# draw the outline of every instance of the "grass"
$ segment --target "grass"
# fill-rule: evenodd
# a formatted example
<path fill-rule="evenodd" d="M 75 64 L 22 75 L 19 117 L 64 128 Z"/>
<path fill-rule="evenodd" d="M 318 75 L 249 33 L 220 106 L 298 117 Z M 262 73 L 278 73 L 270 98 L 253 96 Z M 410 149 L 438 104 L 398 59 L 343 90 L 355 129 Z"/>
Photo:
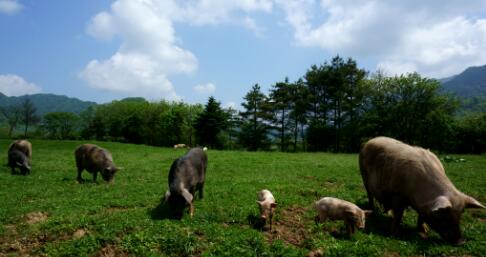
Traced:
<path fill-rule="evenodd" d="M 6 165 L 6 153 L 9 141 L 0 139 L 0 153 L 5 157 L 0 163 L 0 255 L 97 256 L 301 256 L 319 248 L 326 256 L 416 256 L 420 255 L 461 256 L 480 256 L 486 254 L 486 210 L 466 210 L 462 219 L 462 227 L 467 243 L 460 247 L 448 245 L 434 232 L 425 241 L 414 231 L 416 215 L 410 208 L 404 216 L 404 233 L 399 237 L 392 237 L 389 232 L 390 218 L 382 213 L 374 213 L 367 222 L 367 228 L 358 232 L 351 238 L 346 238 L 344 224 L 338 221 L 315 225 L 313 202 L 323 196 L 333 196 L 354 202 L 361 206 L 366 206 L 366 196 L 358 170 L 356 154 L 235 152 L 208 150 L 209 161 L 205 189 L 205 199 L 195 201 L 195 215 L 191 220 L 187 214 L 180 220 L 168 219 L 168 209 L 160 200 L 168 186 L 167 175 L 171 162 L 186 151 L 137 145 L 103 142 L 96 143 L 110 150 L 117 165 L 124 168 L 117 175 L 115 184 L 107 184 L 98 177 L 99 184 L 88 182 L 80 185 L 76 180 L 76 170 L 74 160 L 74 150 L 82 141 L 32 141 L 33 147 L 32 174 L 26 177 L 11 175 Z M 486 156 L 462 155 L 466 162 L 444 163 L 449 178 L 461 190 L 486 204 Z M 264 188 L 271 189 L 278 203 L 274 232 L 254 228 L 257 215 L 256 192 Z M 91 174 L 84 172 L 82 177 L 91 181 Z"/>

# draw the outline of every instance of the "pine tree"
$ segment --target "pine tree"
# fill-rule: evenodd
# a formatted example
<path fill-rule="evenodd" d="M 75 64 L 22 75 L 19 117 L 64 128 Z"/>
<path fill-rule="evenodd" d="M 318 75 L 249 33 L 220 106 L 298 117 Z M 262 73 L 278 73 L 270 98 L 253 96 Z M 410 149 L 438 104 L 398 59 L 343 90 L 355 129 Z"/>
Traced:
<path fill-rule="evenodd" d="M 222 109 L 219 102 L 216 101 L 214 97 L 210 96 L 204 110 L 196 119 L 195 130 L 196 128 L 196 139 L 198 144 L 206 146 L 210 146 L 212 148 L 222 148 L 221 142 L 218 142 L 218 134 L 222 131 L 227 127 L 227 120 L 226 113 Z"/>

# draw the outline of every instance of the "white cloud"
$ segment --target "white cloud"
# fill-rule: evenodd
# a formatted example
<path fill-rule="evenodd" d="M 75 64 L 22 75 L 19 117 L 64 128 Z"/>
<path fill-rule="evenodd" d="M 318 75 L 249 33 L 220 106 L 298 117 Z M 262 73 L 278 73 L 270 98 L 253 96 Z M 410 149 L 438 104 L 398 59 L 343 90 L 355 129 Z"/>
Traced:
<path fill-rule="evenodd" d="M 422 1 L 416 0 L 404 1 L 322 0 L 318 3 L 311 0 L 276 0 L 278 4 L 286 12 L 286 20 L 293 29 L 296 41 L 301 45 L 307 47 L 319 47 L 327 50 L 332 54 L 339 54 L 356 58 L 374 58 L 378 60 L 377 68 L 393 73 L 416 71 L 428 76 L 441 77 L 452 75 L 458 73 L 468 66 L 486 63 L 486 54 L 481 50 L 486 48 L 486 19 L 477 18 L 486 11 L 486 1 Z"/>
<path fill-rule="evenodd" d="M 22 95 L 39 93 L 41 90 L 41 88 L 35 84 L 27 82 L 24 78 L 14 74 L 0 74 L 0 92 L 8 96 L 18 96 Z"/>
<path fill-rule="evenodd" d="M 195 86 L 194 85 L 194 90 L 199 94 L 210 94 L 216 91 L 216 86 L 212 83 L 207 83 L 205 84 L 199 84 Z"/>
<path fill-rule="evenodd" d="M 263 35 L 265 31 L 263 27 L 259 26 L 255 20 L 253 18 L 249 17 L 244 17 L 242 20 L 242 22 L 243 26 L 250 30 L 254 32 L 256 36 L 263 36 Z"/>
<path fill-rule="evenodd" d="M 16 14 L 22 10 L 24 6 L 17 1 L 15 0 L 0 0 L 0 13 L 3 13 L 8 15 L 12 15 Z"/>
<path fill-rule="evenodd" d="M 175 100 L 179 98 L 176 93 L 174 88 L 168 79 L 168 75 L 191 73 L 197 69 L 197 61 L 195 56 L 190 52 L 179 47 L 171 20 L 167 13 L 160 11 L 164 3 L 157 4 L 153 1 L 118 0 L 112 4 L 110 12 L 103 12 L 96 15 L 91 21 L 87 29 L 89 34 L 98 39 L 107 40 L 116 35 L 123 41 L 117 53 L 107 60 L 91 60 L 79 75 L 93 87 L 127 96 L 142 96 L 152 98 L 164 98 Z"/>
<path fill-rule="evenodd" d="M 86 33 L 99 40 L 109 40 L 116 36 L 122 42 L 120 48 L 109 59 L 103 60 L 92 59 L 80 73 L 80 77 L 87 82 L 91 87 L 120 94 L 126 96 L 147 96 L 151 98 L 159 98 L 178 99 L 175 88 L 169 80 L 170 76 L 178 74 L 190 74 L 197 70 L 198 64 L 197 59 L 192 52 L 181 47 L 181 40 L 176 37 L 174 22 L 184 23 L 198 26 L 218 24 L 224 22 L 230 22 L 239 23 L 254 31 L 259 29 L 254 20 L 248 19 L 241 24 L 241 18 L 236 17 L 238 12 L 246 13 L 259 11 L 268 12 L 272 10 L 272 0 L 243 0 L 237 1 L 215 0 L 193 1 L 158 0 L 116 0 L 109 11 L 100 12 L 92 18 L 86 29 Z M 212 88 L 203 88 L 207 91 L 214 91 L 214 84 Z"/>

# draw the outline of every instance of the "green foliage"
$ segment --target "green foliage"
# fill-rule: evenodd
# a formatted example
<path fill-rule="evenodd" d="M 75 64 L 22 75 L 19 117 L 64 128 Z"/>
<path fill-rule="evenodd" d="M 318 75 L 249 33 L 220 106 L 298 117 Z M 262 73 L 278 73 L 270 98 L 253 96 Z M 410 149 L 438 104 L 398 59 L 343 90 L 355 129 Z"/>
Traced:
<path fill-rule="evenodd" d="M 195 216 L 191 219 L 187 214 L 180 220 L 169 219 L 167 207 L 160 202 L 167 186 L 168 171 L 173 160 L 184 154 L 185 150 L 108 142 L 92 142 L 111 151 L 116 164 L 124 169 L 117 173 L 115 183 L 77 183 L 73 151 L 83 141 L 32 140 L 33 147 L 32 174 L 26 177 L 11 175 L 7 167 L 0 163 L 0 197 L 2 205 L 0 209 L 0 255 L 63 256 L 303 256 L 313 250 L 320 249 L 324 256 L 482 256 L 485 250 L 486 228 L 484 210 L 465 210 L 461 224 L 467 243 L 459 247 L 446 244 L 434 231 L 424 241 L 415 230 L 417 214 L 411 209 L 406 210 L 403 222 L 403 234 L 397 237 L 390 236 L 391 219 L 379 209 L 366 221 L 366 227 L 350 238 L 345 237 L 345 227 L 342 221 L 329 221 L 318 225 L 314 223 L 315 212 L 313 202 L 324 196 L 335 196 L 365 206 L 367 197 L 359 174 L 356 154 L 255 152 L 208 150 L 208 167 L 204 198 L 195 200 Z M 466 159 L 466 162 L 443 162 L 447 174 L 457 188 L 484 203 L 486 199 L 485 156 L 471 155 L 447 155 L 454 160 Z M 278 202 L 273 232 L 258 229 L 253 226 L 258 213 L 255 193 L 264 188 L 271 190 Z M 47 220 L 29 223 L 28 213 L 45 213 Z M 1 155 L 5 156 L 10 140 L 0 140 Z"/>
<path fill-rule="evenodd" d="M 358 68 L 356 62 L 350 58 L 346 61 L 337 55 L 331 61 L 331 63 L 325 63 L 319 67 L 313 66 L 307 72 L 305 76 L 309 89 L 312 105 L 309 111 L 311 112 L 308 135 L 309 149 L 314 150 L 355 151 L 360 145 L 360 140 L 359 135 L 355 134 L 356 129 L 360 115 L 360 109 L 365 97 L 363 82 L 367 71 Z M 326 128 L 331 126 L 332 130 Z"/>
<path fill-rule="evenodd" d="M 76 131 L 79 125 L 78 124 L 80 119 L 79 116 L 73 113 L 65 112 L 54 112 L 44 115 L 40 128 L 44 131 L 44 135 L 48 138 L 53 139 L 72 139 L 76 138 Z"/>
<path fill-rule="evenodd" d="M 221 140 L 219 140 L 218 135 L 224 130 L 228 127 L 228 117 L 226 112 L 224 112 L 220 106 L 220 103 L 216 101 L 214 97 L 210 97 L 204 109 L 204 111 L 199 114 L 196 120 L 194 127 L 196 131 L 197 144 L 204 146 L 209 146 L 212 148 L 216 148 L 220 149 L 224 147 L 223 146 Z"/>
<path fill-rule="evenodd" d="M 193 125 L 197 116 L 202 110 L 201 105 L 190 105 L 182 103 L 161 101 L 162 102 L 151 103 L 139 98 L 130 98 L 120 101 L 114 101 L 108 104 L 100 105 L 95 108 L 89 108 L 80 115 L 84 125 L 81 133 L 82 137 L 87 139 L 92 138 L 99 140 L 109 140 L 134 143 L 139 144 L 143 143 L 151 145 L 170 146 L 180 143 L 184 143 L 190 145 L 194 144 L 194 132 Z"/>
<path fill-rule="evenodd" d="M 451 136 L 450 124 L 452 124 L 453 114 L 457 106 L 456 100 L 448 95 L 440 95 L 438 92 L 440 85 L 436 80 L 425 78 L 416 73 L 391 77 L 385 77 L 381 74 L 377 74 L 369 80 L 371 92 L 369 99 L 369 103 L 364 120 L 366 127 L 369 131 L 363 132 L 370 136 L 387 135 L 409 143 L 437 149 L 445 149 L 445 139 Z"/>
<path fill-rule="evenodd" d="M 481 153 L 486 152 L 486 113 L 474 113 L 457 119 L 453 125 L 454 131 L 453 137 L 449 138 L 449 139 L 453 145 L 453 149 L 460 152 L 475 153 Z"/>
<path fill-rule="evenodd" d="M 240 112 L 242 119 L 241 131 L 239 137 L 239 141 L 241 145 L 251 151 L 255 151 L 261 149 L 268 149 L 269 145 L 268 134 L 270 126 L 267 122 L 272 119 L 271 107 L 268 102 L 267 96 L 261 92 L 259 84 L 255 84 L 252 88 L 250 92 L 248 92 L 244 98 L 245 102 L 241 104 L 246 109 L 242 112 Z"/>

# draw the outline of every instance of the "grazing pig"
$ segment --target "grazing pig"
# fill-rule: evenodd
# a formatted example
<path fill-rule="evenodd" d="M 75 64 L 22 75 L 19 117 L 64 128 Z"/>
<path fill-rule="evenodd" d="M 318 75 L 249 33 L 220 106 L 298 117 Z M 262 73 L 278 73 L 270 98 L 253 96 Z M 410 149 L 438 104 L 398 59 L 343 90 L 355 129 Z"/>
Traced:
<path fill-rule="evenodd" d="M 343 200 L 337 198 L 329 197 L 325 197 L 315 202 L 315 206 L 318 213 L 317 221 L 323 222 L 327 219 L 334 220 L 344 220 L 346 227 L 347 235 L 350 236 L 354 233 L 357 228 L 364 229 L 365 225 L 365 219 L 367 215 L 371 214 L 371 211 L 361 209 L 353 203 Z"/>
<path fill-rule="evenodd" d="M 9 152 L 13 150 L 17 150 L 23 153 L 28 159 L 30 164 L 30 161 L 32 157 L 32 146 L 30 142 L 26 140 L 17 140 L 10 144 L 9 148 Z"/>
<path fill-rule="evenodd" d="M 12 171 L 12 174 L 15 174 L 15 168 L 19 168 L 21 172 L 22 175 L 25 175 L 30 172 L 31 169 L 28 158 L 24 153 L 18 150 L 14 150 L 10 149 L 8 153 L 8 166 L 10 166 Z"/>
<path fill-rule="evenodd" d="M 106 181 L 113 182 L 115 173 L 119 170 L 114 164 L 111 153 L 104 149 L 97 146 L 93 144 L 84 144 L 75 149 L 75 157 L 78 173 L 77 180 L 82 183 L 83 181 L 81 174 L 84 169 L 93 174 L 93 181 L 96 182 L 97 177 L 97 173 L 100 172 L 102 177 Z"/>
<path fill-rule="evenodd" d="M 270 227 L 270 231 L 272 230 L 273 216 L 277 205 L 275 201 L 274 197 L 270 191 L 266 189 L 263 189 L 257 193 L 257 198 L 258 200 L 256 201 L 259 207 L 260 213 L 260 219 L 266 223 L 267 220 L 269 220 Z"/>
<path fill-rule="evenodd" d="M 182 148 L 186 148 L 187 147 L 186 144 L 175 144 L 174 147 L 174 149 Z"/>
<path fill-rule="evenodd" d="M 393 214 L 393 224 L 392 229 L 393 233 L 398 233 L 404 210 L 409 206 L 416 210 L 418 214 L 417 227 L 422 236 L 427 232 L 426 224 L 439 233 L 441 237 L 451 243 L 463 245 L 464 241 L 460 228 L 460 219 L 464 208 L 486 208 L 473 198 L 457 190 L 448 178 L 440 161 L 431 151 L 418 147 L 414 147 L 391 138 L 383 137 L 377 137 L 367 142 L 359 153 L 359 164 L 362 177 L 368 196 L 370 205 L 373 206 L 373 198 L 383 205 L 385 211 L 392 210 Z"/>
<path fill-rule="evenodd" d="M 189 211 L 191 218 L 194 212 L 193 201 L 195 192 L 199 190 L 199 198 L 203 199 L 203 189 L 205 180 L 205 176 L 207 164 L 207 154 L 200 148 L 192 148 L 183 156 L 177 159 L 173 162 L 169 172 L 168 181 L 169 185 L 169 189 L 166 193 L 164 202 L 168 202 L 171 209 L 177 218 L 181 218 L 184 208 L 189 204 Z"/>

